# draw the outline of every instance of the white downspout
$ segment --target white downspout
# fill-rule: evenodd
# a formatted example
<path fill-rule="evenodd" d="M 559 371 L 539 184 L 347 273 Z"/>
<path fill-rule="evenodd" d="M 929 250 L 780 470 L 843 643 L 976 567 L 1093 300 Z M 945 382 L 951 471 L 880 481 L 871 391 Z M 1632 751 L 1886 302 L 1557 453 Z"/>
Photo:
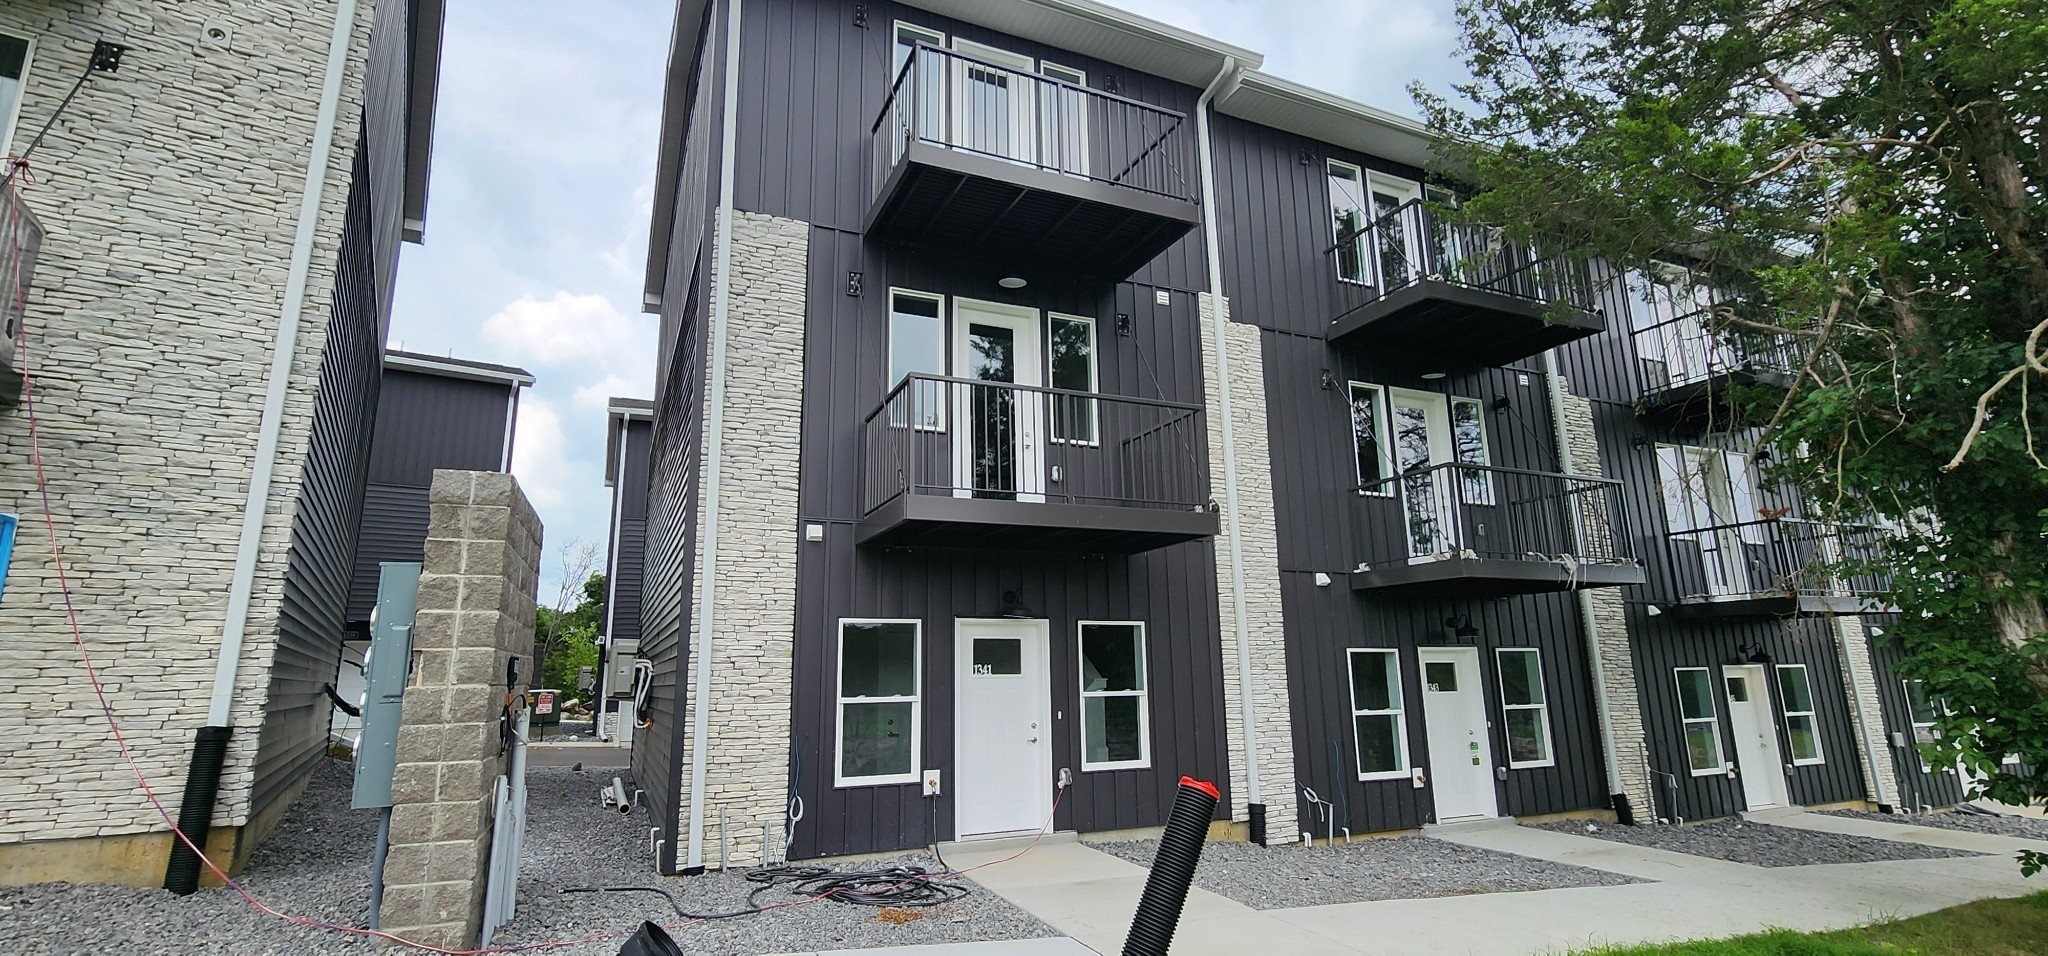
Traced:
<path fill-rule="evenodd" d="M 1225 480 L 1225 508 L 1229 543 L 1240 706 L 1245 750 L 1247 805 L 1263 805 L 1247 614 L 1237 458 L 1235 449 L 1225 306 L 1219 246 L 1212 151 L 1208 114 L 1212 99 L 1239 72 L 1236 58 L 1226 56 L 1217 76 L 1199 98 L 1195 107 L 1198 159 L 1202 190 L 1202 223 L 1217 370 Z"/>
<path fill-rule="evenodd" d="M 334 129 L 356 16 L 357 0 L 339 0 L 326 66 L 307 171 L 302 188 L 295 235 L 273 349 L 250 482 L 229 593 L 221 645 L 208 709 L 209 726 L 228 726 L 239 660 L 244 646 L 255 573 L 291 373 L 325 183 L 332 152 Z"/>
<path fill-rule="evenodd" d="M 603 637 L 606 653 L 607 666 L 600 669 L 597 711 L 601 716 L 606 701 L 616 690 L 608 686 L 608 678 L 613 669 L 611 655 L 615 652 L 611 625 L 615 616 L 618 581 L 617 576 L 622 527 L 628 438 L 630 431 L 630 414 L 617 419 L 619 449 L 614 467 L 613 490 L 614 494 L 612 526 L 607 555 L 606 608 Z"/>
<path fill-rule="evenodd" d="M 1594 685 L 1609 794 L 1625 794 L 1619 762 L 1610 702 L 1606 682 L 1606 665 L 1594 616 L 1593 596 L 1589 590 L 1580 587 L 1576 593 L 1591 666 L 1595 676 Z M 1560 470 L 1568 475 L 1577 475 L 1578 471 L 1565 420 L 1565 394 L 1554 351 L 1544 351 L 1543 356 L 1545 378 L 1559 455 Z M 1644 808 L 1644 812 L 1655 818 L 1653 797 L 1651 806 Z"/>
<path fill-rule="evenodd" d="M 697 638 L 690 662 L 693 673 L 689 814 L 685 870 L 701 870 L 707 762 L 708 717 L 716 568 L 719 539 L 718 516 L 722 477 L 721 457 L 730 297 L 730 268 L 733 233 L 741 0 L 728 0 L 728 14 L 723 41 L 725 45 L 719 191 L 716 219 L 717 245 L 714 261 L 708 424 L 704 454 L 707 461 L 703 498 L 707 508 L 700 531 L 703 560 L 698 576 Z"/>

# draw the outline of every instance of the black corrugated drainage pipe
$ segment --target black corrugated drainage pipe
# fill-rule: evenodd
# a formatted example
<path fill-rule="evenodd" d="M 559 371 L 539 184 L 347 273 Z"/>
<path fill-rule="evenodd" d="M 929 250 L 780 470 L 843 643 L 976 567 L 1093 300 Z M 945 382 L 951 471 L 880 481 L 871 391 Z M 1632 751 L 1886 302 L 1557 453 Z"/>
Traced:
<path fill-rule="evenodd" d="M 203 848 L 207 844 L 213 807 L 216 801 L 232 728 L 225 726 L 206 726 L 198 729 L 177 822 L 178 829 L 195 845 Z M 178 895 L 190 895 L 197 890 L 201 868 L 200 855 L 173 833 L 171 851 L 163 884 L 164 888 Z"/>
<path fill-rule="evenodd" d="M 1268 844 L 1267 831 L 1266 806 L 1262 803 L 1252 803 L 1247 805 L 1249 818 L 1248 823 L 1248 841 L 1255 845 L 1264 846 Z"/>
<path fill-rule="evenodd" d="M 619 952 L 619 956 L 685 956 L 684 950 L 656 923 L 650 920 L 644 921 L 638 932 L 627 941 Z"/>
<path fill-rule="evenodd" d="M 1123 956 L 1166 956 L 1178 922 L 1207 834 L 1210 820 L 1220 799 L 1220 791 L 1211 783 L 1182 776 L 1179 789 L 1122 952 Z"/>

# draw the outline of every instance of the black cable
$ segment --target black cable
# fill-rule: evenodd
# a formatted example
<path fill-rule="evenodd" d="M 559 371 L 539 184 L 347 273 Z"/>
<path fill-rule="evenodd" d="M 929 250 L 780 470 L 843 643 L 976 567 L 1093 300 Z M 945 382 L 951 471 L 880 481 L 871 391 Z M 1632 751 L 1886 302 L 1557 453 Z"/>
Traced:
<path fill-rule="evenodd" d="M 750 908 L 726 913 L 702 914 L 687 912 L 673 892 L 665 887 L 651 886 L 588 886 L 564 888 L 562 893 L 643 892 L 660 894 L 667 900 L 676 914 L 682 919 L 708 921 L 753 915 L 761 911 L 758 907 L 753 905 L 750 897 Z"/>
<path fill-rule="evenodd" d="M 0 190 L 12 184 L 18 173 L 28 167 L 28 159 L 42 143 L 56 122 L 61 118 L 92 74 L 103 69 L 109 72 L 118 67 L 120 54 L 125 48 L 101 41 L 96 43 L 86 69 L 20 155 L 12 158 L 9 162 L 4 177 L 0 177 Z"/>
<path fill-rule="evenodd" d="M 903 866 L 877 870 L 840 872 L 826 866 L 782 866 L 758 868 L 744 874 L 743 879 L 758 886 L 747 897 L 746 908 L 721 913 L 697 913 L 686 910 L 673 891 L 665 887 L 632 885 L 565 887 L 561 893 L 655 893 L 664 897 L 679 918 L 696 921 L 722 920 L 757 915 L 775 907 L 761 905 L 760 898 L 764 892 L 780 887 L 791 894 L 816 898 L 827 897 L 842 903 L 875 907 L 920 908 L 938 906 L 971 896 L 971 888 L 943 879 L 947 874 L 935 874 L 919 866 Z"/>

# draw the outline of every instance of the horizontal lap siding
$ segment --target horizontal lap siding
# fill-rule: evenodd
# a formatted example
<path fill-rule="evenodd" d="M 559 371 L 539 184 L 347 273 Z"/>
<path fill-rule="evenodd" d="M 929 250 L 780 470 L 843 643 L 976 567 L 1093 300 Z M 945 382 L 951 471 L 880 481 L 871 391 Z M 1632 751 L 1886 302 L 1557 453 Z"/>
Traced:
<path fill-rule="evenodd" d="M 355 562 L 349 597 L 348 621 L 366 625 L 377 595 L 379 566 L 382 562 L 414 562 L 423 560 L 425 535 L 429 518 L 428 488 L 370 483 L 365 490 Z"/>

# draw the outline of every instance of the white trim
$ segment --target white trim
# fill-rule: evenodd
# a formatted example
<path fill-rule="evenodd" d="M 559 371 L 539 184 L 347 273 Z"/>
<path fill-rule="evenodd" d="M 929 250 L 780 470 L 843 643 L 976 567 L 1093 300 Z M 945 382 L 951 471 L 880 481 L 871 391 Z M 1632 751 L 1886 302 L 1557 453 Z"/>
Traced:
<path fill-rule="evenodd" d="M 510 473 L 512 469 L 512 462 L 520 389 L 516 386 L 509 389 L 501 456 L 501 464 L 500 471 Z"/>
<path fill-rule="evenodd" d="M 1499 698 L 1503 717 L 1501 738 L 1509 769 L 1529 769 L 1556 766 L 1556 755 L 1553 730 L 1540 648 L 1528 647 L 1496 647 L 1496 675 L 1500 683 Z M 1539 761 L 1517 761 L 1514 757 L 1508 713 L 1520 710 L 1533 710 L 1541 716 L 1545 758 Z M 1534 654 L 1536 663 L 1532 688 L 1537 698 L 1536 702 L 1528 704 L 1512 704 L 1506 700 L 1505 670 L 1502 662 L 1506 654 Z"/>
<path fill-rule="evenodd" d="M 1728 753 L 1723 738 L 1717 699 L 1723 690 L 1713 681 L 1715 674 L 1708 667 L 1677 667 L 1673 669 L 1675 690 L 1678 694 L 1677 702 L 1681 718 L 1681 744 L 1688 754 L 1687 761 L 1692 776 L 1697 777 L 1727 774 Z M 1685 734 L 1690 724 L 1706 724 L 1713 727 L 1716 763 L 1708 768 L 1691 767 L 1690 746 Z M 1712 711 L 1705 717 L 1687 717 L 1684 712 L 1684 687 L 1678 676 L 1689 672 L 1699 673 L 1706 682 L 1704 698 Z"/>
<path fill-rule="evenodd" d="M 1332 187 L 1340 168 L 1348 173 L 1360 192 L 1354 208 L 1360 218 L 1359 231 L 1352 240 L 1356 245 L 1359 274 L 1356 278 L 1344 275 L 1340 259 L 1333 254 L 1332 263 L 1340 283 L 1352 285 L 1369 286 L 1372 282 L 1372 268 L 1366 257 L 1365 229 L 1373 221 L 1369 185 L 1363 167 L 1333 158 L 1326 158 L 1325 193 L 1334 194 Z M 1341 239 L 1335 219 L 1334 195 L 1332 201 L 1330 220 L 1333 246 Z"/>
<path fill-rule="evenodd" d="M 1040 75 L 1056 80 L 1082 86 L 1086 86 L 1086 71 L 1064 66 L 1047 60 L 1040 60 L 1037 71 Z"/>
<path fill-rule="evenodd" d="M 1055 370 L 1053 366 L 1053 322 L 1063 321 L 1085 324 L 1088 330 L 1088 385 L 1085 392 L 1100 394 L 1100 364 L 1098 326 L 1094 317 L 1048 311 L 1043 343 L 1046 353 L 1044 378 L 1047 388 L 1057 388 L 1053 383 Z M 1101 434 L 1100 403 L 1088 399 L 1090 434 L 1087 438 L 1067 438 L 1059 435 L 1059 415 L 1053 414 L 1048 439 L 1055 443 L 1094 447 L 1099 444 Z"/>
<path fill-rule="evenodd" d="M 1389 399 L 1386 387 L 1375 383 L 1347 381 L 1346 395 L 1347 419 L 1350 419 L 1354 402 L 1353 390 L 1363 388 L 1376 392 L 1373 411 L 1373 424 L 1381 472 L 1376 478 L 1380 491 L 1363 490 L 1366 483 L 1364 474 L 1356 474 L 1360 495 L 1391 498 L 1394 494 L 1394 483 L 1391 479 L 1397 477 L 1393 463 L 1391 443 L 1388 439 L 1390 428 L 1388 408 Z M 1353 448 L 1354 472 L 1356 473 L 1359 455 L 1358 440 L 1355 420 L 1350 420 L 1350 426 Z"/>
<path fill-rule="evenodd" d="M 921 619 L 841 618 L 837 620 L 835 636 L 833 742 L 834 756 L 834 789 L 913 783 L 921 782 L 922 692 L 923 687 L 924 623 Z M 844 696 L 844 639 L 846 625 L 883 625 L 887 624 L 910 624 L 913 629 L 912 665 L 914 694 L 907 696 L 869 697 L 852 698 L 851 702 L 858 704 L 911 703 L 910 767 L 904 774 L 849 777 L 844 775 L 845 707 L 850 700 Z"/>
<path fill-rule="evenodd" d="M 1486 405 L 1481 399 L 1448 395 L 1448 408 L 1452 457 L 1453 463 L 1483 468 L 1492 466 L 1490 442 L 1486 420 Z M 1480 471 L 1475 473 L 1462 473 L 1459 490 L 1461 503 L 1493 507 L 1497 503 L 1492 472 Z M 1458 434 L 1458 408 L 1462 405 L 1473 408 L 1479 435 L 1479 457 L 1477 461 L 1467 461 L 1462 457 Z M 1473 478 L 1480 479 L 1481 493 L 1469 496 L 1465 494 L 1465 482 Z"/>
<path fill-rule="evenodd" d="M 1143 621 L 1111 621 L 1084 620 L 1076 622 L 1076 674 L 1082 702 L 1079 715 L 1080 749 L 1083 772 L 1150 768 L 1152 752 L 1150 737 L 1150 690 L 1152 683 L 1149 674 L 1148 629 Z M 1139 687 L 1136 691 L 1091 691 L 1086 688 L 1085 677 L 1084 630 L 1090 626 L 1134 627 Z M 1092 763 L 1087 759 L 1088 745 L 1086 703 L 1089 699 L 1103 699 L 1108 698 L 1136 698 L 1139 702 L 1140 758 L 1133 760 Z"/>
<path fill-rule="evenodd" d="M 889 286 L 887 307 L 888 321 L 885 331 L 885 380 L 882 393 L 885 400 L 910 372 L 898 376 L 893 365 L 896 334 L 895 321 L 898 311 L 895 307 L 897 296 L 932 302 L 937 306 L 937 314 L 933 319 L 937 327 L 938 369 L 923 374 L 947 375 L 951 366 L 950 332 L 952 324 L 949 319 L 947 295 L 902 287 Z M 947 388 L 941 384 L 931 396 L 919 396 L 913 391 L 910 401 L 914 409 L 921 397 L 932 404 L 932 420 L 915 422 L 918 431 L 945 432 L 947 419 Z M 898 422 L 892 417 L 889 423 L 897 428 L 911 423 L 907 420 Z"/>
<path fill-rule="evenodd" d="M 952 49 L 967 56 L 986 61 L 1002 68 L 1026 74 L 1036 74 L 1037 60 L 1024 54 L 957 36 L 952 36 L 951 41 Z"/>
<path fill-rule="evenodd" d="M 0 34 L 24 41 L 27 45 L 24 55 L 14 103 L 6 115 L 0 117 L 0 141 L 0 157 L 12 155 L 12 143 L 17 130 L 22 103 L 26 99 L 29 78 L 37 50 L 37 36 L 0 32 Z"/>
<path fill-rule="evenodd" d="M 1790 764 L 1797 766 L 1820 765 L 1825 763 L 1825 758 L 1809 666 L 1803 663 L 1775 664 L 1772 677 L 1777 684 L 1780 715 L 1784 722 L 1784 734 Z M 1810 726 L 1815 755 L 1808 758 L 1799 758 L 1791 745 L 1792 741 L 1791 730 L 1793 718 L 1804 717 Z M 1788 697 L 1784 692 L 1784 672 L 1797 669 L 1804 685 L 1808 709 L 1801 711 L 1790 710 Z"/>
<path fill-rule="evenodd" d="M 916 34 L 915 40 L 919 42 L 927 42 L 936 47 L 945 48 L 948 44 L 948 37 L 946 33 L 902 20 L 897 18 L 894 22 L 890 39 L 890 72 L 886 82 L 893 83 L 908 61 L 898 62 L 895 57 L 897 48 L 902 44 L 905 31 Z"/>
<path fill-rule="evenodd" d="M 1349 731 L 1353 739 L 1353 755 L 1359 781 L 1403 779 L 1409 778 L 1413 764 L 1407 736 L 1404 689 L 1398 648 L 1346 648 L 1345 675 L 1351 706 Z M 1395 770 L 1367 772 L 1364 768 L 1360 738 L 1357 733 L 1357 718 L 1363 716 L 1394 716 L 1396 732 L 1395 736 L 1400 766 Z M 1382 673 L 1388 679 L 1392 708 L 1380 710 L 1361 709 L 1358 703 L 1355 667 L 1351 660 L 1358 655 L 1379 655 L 1389 662 Z"/>
<path fill-rule="evenodd" d="M 384 367 L 433 374 L 438 376 L 512 385 L 516 387 L 534 385 L 534 376 L 524 371 L 500 371 L 457 362 L 445 362 L 408 355 L 401 355 L 386 351 L 383 361 Z"/>

